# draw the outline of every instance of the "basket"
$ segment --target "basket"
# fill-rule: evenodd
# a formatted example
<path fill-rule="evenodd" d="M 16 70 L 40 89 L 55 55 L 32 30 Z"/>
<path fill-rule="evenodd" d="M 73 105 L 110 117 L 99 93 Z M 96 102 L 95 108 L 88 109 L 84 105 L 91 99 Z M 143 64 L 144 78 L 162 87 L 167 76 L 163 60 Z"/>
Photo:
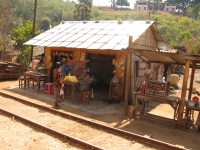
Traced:
<path fill-rule="evenodd" d="M 80 82 L 79 85 L 80 83 L 79 90 L 82 91 L 89 91 L 90 89 L 90 84 L 92 83 L 88 82 Z"/>

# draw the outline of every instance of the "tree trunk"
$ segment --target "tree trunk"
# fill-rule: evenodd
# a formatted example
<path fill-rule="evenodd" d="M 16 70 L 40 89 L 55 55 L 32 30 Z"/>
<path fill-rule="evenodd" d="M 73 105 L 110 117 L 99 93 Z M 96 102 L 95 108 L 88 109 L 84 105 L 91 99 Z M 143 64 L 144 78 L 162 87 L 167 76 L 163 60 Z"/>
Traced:
<path fill-rule="evenodd" d="M 4 61 L 5 57 L 5 49 L 6 51 L 5 41 L 3 41 L 3 48 L 1 60 Z"/>

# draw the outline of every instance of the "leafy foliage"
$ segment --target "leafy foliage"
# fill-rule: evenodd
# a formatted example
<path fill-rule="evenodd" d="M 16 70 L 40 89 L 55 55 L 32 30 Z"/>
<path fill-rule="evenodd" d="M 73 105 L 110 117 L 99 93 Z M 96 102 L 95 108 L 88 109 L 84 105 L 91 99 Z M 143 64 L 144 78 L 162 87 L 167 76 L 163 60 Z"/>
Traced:
<path fill-rule="evenodd" d="M 12 40 L 15 41 L 14 46 L 16 50 L 20 52 L 20 55 L 19 55 L 17 60 L 15 60 L 19 63 L 24 64 L 24 66 L 27 66 L 29 62 L 30 58 L 30 47 L 23 45 L 24 43 L 30 39 L 31 39 L 32 35 L 32 29 L 33 25 L 32 21 L 28 20 L 25 25 L 26 26 L 23 26 L 17 27 L 12 30 Z M 40 33 L 37 26 L 35 28 L 35 35 L 38 35 Z"/>
<path fill-rule="evenodd" d="M 2 53 L 2 57 L 0 59 L 3 60 L 4 60 L 4 55 L 6 51 L 10 51 L 11 49 L 11 47 L 9 46 L 11 42 L 10 33 L 12 25 L 11 19 L 12 20 L 13 18 L 12 13 L 10 7 L 10 3 L 8 1 L 0 0 L 0 52 Z"/>
<path fill-rule="evenodd" d="M 92 0 L 79 0 L 79 3 L 72 2 L 60 0 L 38 0 L 37 8 L 36 25 L 37 23 L 36 30 L 38 33 L 38 29 L 47 30 L 51 24 L 52 28 L 53 27 L 59 24 L 63 20 L 69 21 L 70 20 L 134 20 L 155 20 L 158 24 L 158 28 L 162 35 L 164 40 L 169 48 L 176 45 L 182 46 L 186 46 L 188 41 L 193 41 L 196 45 L 200 44 L 200 25 L 198 16 L 200 16 L 200 7 L 199 0 L 168 0 L 168 2 L 173 3 L 178 3 L 180 8 L 185 7 L 185 10 L 189 11 L 193 13 L 197 16 L 196 19 L 179 16 L 172 15 L 168 13 L 158 11 L 154 14 L 151 13 L 151 11 L 139 11 L 124 9 L 120 11 L 116 8 L 113 10 L 108 7 L 103 11 L 96 7 L 92 7 Z M 11 45 L 11 40 L 10 35 L 12 30 L 12 38 L 15 43 L 15 49 L 21 52 L 19 59 L 22 59 L 18 62 L 23 62 L 25 65 L 25 59 L 29 60 L 29 54 L 30 48 L 23 45 L 23 43 L 30 39 L 32 36 L 32 22 L 27 20 L 33 19 L 34 0 L 0 0 L 0 42 L 0 50 L 9 50 L 9 45 Z M 120 4 L 128 0 L 116 0 L 117 3 L 121 6 L 126 6 Z M 149 0 L 149 1 L 157 3 L 161 0 Z M 7 9 L 3 9 L 2 5 L 5 5 Z M 4 48 L 2 45 L 2 41 L 4 41 Z M 114 4 L 115 0 L 112 0 Z"/>
<path fill-rule="evenodd" d="M 120 7 L 125 6 L 130 6 L 130 3 L 126 0 L 117 0 L 116 3 L 117 6 L 122 6 Z"/>
<path fill-rule="evenodd" d="M 90 20 L 91 16 L 92 0 L 78 0 L 79 2 L 79 3 L 75 5 L 74 18 L 76 20 L 80 20 L 78 21 L 85 20 Z"/>
<path fill-rule="evenodd" d="M 51 21 L 48 17 L 43 17 L 41 21 L 41 29 L 45 31 L 49 29 L 50 29 Z"/>
<path fill-rule="evenodd" d="M 183 15 L 185 15 L 185 14 L 187 10 L 187 9 L 191 8 L 194 14 L 195 11 L 195 14 L 199 14 L 196 12 L 200 9 L 196 6 L 198 6 L 200 2 L 198 1 L 200 0 L 168 0 L 166 1 L 170 4 L 177 4 L 179 9 L 181 9 L 183 11 Z"/>

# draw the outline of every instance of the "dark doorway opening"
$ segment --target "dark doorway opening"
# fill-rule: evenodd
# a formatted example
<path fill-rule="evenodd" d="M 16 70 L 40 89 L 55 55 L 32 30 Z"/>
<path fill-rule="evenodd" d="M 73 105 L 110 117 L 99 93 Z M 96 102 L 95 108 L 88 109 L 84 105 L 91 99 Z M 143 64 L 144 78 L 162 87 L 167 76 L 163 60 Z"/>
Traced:
<path fill-rule="evenodd" d="M 110 86 L 110 82 L 113 77 L 113 74 L 114 66 L 112 62 L 115 57 L 114 55 L 110 55 L 94 54 L 88 53 L 87 55 L 87 59 L 91 60 L 89 61 L 91 62 L 87 63 L 87 67 L 88 73 L 93 80 L 91 87 L 93 87 L 94 91 L 94 95 L 103 97 L 104 99 L 108 99 Z"/>

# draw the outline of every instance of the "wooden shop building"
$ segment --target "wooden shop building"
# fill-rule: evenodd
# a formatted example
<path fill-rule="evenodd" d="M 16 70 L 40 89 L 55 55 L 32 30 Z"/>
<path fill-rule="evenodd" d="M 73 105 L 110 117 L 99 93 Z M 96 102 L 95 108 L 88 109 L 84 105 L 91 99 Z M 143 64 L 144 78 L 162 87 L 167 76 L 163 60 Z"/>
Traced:
<path fill-rule="evenodd" d="M 121 22 L 115 21 L 62 21 L 59 25 L 37 36 L 25 43 L 26 45 L 41 46 L 45 46 L 44 66 L 48 71 L 49 79 L 52 83 L 52 72 L 57 61 L 61 61 L 65 57 L 74 61 L 70 61 L 71 65 L 77 66 L 80 69 L 73 71 L 74 75 L 79 76 L 85 68 L 88 70 L 89 75 L 94 77 L 98 84 L 96 89 L 100 89 L 104 96 L 106 95 L 108 99 L 120 100 L 124 100 L 124 113 L 126 116 L 128 109 L 128 105 L 134 105 L 136 100 L 136 96 L 135 92 L 139 91 L 143 82 L 148 79 L 155 80 L 162 80 L 164 68 L 161 64 L 172 64 L 185 65 L 188 59 L 195 61 L 200 58 L 197 55 L 193 56 L 177 52 L 169 52 L 157 28 L 156 22 L 152 21 L 134 21 L 130 22 L 126 21 Z M 115 69 L 116 75 L 120 82 L 117 84 L 112 84 L 113 72 Z M 164 88 L 164 94 L 156 91 L 152 91 L 158 95 L 156 96 L 167 97 L 166 88 Z M 183 101 L 184 95 L 182 96 L 180 105 L 182 110 Z M 181 116 L 181 109 L 177 115 Z M 150 89 L 148 92 L 152 95 Z M 183 90 L 182 92 L 187 92 Z"/>

